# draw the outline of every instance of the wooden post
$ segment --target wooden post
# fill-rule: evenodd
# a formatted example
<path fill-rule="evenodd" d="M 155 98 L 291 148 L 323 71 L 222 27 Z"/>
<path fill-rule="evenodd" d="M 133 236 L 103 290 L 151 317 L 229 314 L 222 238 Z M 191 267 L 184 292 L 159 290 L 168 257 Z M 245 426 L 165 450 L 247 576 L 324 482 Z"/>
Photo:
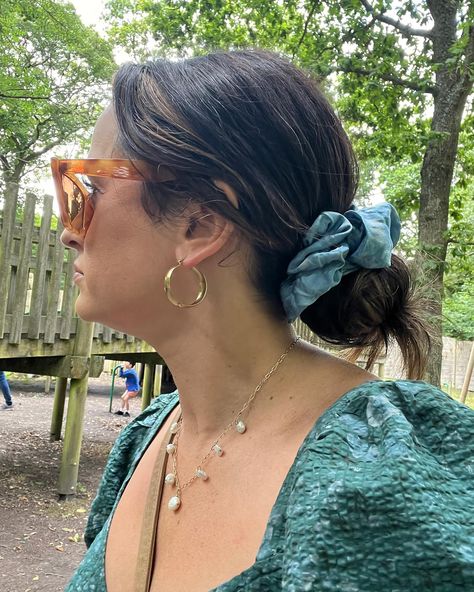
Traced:
<path fill-rule="evenodd" d="M 45 379 L 44 392 L 45 394 L 49 394 L 51 386 L 51 376 L 47 375 Z"/>
<path fill-rule="evenodd" d="M 9 344 L 20 344 L 23 327 L 23 323 L 25 319 L 25 307 L 29 275 L 29 267 L 34 221 L 35 206 L 36 198 L 33 193 L 27 192 L 24 205 L 22 227 L 20 246 L 18 258 L 13 306 L 12 321 L 9 337 Z"/>
<path fill-rule="evenodd" d="M 139 382 L 143 387 L 144 374 L 145 364 L 143 363 L 139 363 L 138 365 L 139 367 L 137 371 L 139 378 Z"/>
<path fill-rule="evenodd" d="M 158 397 L 161 393 L 162 372 L 163 366 L 161 365 L 156 365 L 155 368 L 154 386 L 153 389 L 153 397 Z"/>
<path fill-rule="evenodd" d="M 378 374 L 379 378 L 383 380 L 385 377 L 385 362 L 379 362 L 378 365 Z"/>
<path fill-rule="evenodd" d="M 89 372 L 83 378 L 70 380 L 69 399 L 64 439 L 64 443 L 60 470 L 58 490 L 60 498 L 64 499 L 75 494 L 76 490 L 83 430 L 83 423 L 87 391 Z M 93 323 L 78 320 L 74 348 L 74 355 L 90 357 L 92 345 L 94 327 Z"/>
<path fill-rule="evenodd" d="M 60 339 L 69 339 L 72 332 L 71 328 L 73 319 L 74 305 L 77 294 L 77 289 L 72 280 L 74 272 L 73 266 L 75 258 L 75 256 L 72 249 L 67 249 L 66 253 L 67 261 L 65 268 L 64 288 L 62 305 L 61 310 L 61 318 Z"/>
<path fill-rule="evenodd" d="M 474 341 L 471 346 L 471 350 L 463 385 L 461 393 L 460 402 L 465 403 L 467 395 L 468 389 L 471 379 L 474 367 Z"/>
<path fill-rule="evenodd" d="M 3 207 L 2 220 L 2 225 L 0 237 L 0 331 L 0 339 L 4 337 L 5 329 L 6 313 L 11 271 L 10 256 L 13 251 L 14 240 L 13 239 L 16 217 L 17 197 L 15 192 L 13 200 L 10 195 L 6 194 Z"/>
<path fill-rule="evenodd" d="M 457 389 L 457 339 L 454 339 L 454 343 L 453 370 L 453 388 L 455 392 Z M 452 389 L 450 394 L 452 394 L 453 390 Z"/>
<path fill-rule="evenodd" d="M 150 404 L 152 395 L 153 377 L 154 365 L 152 364 L 146 363 L 145 366 L 143 383 L 142 392 L 142 411 Z"/>
<path fill-rule="evenodd" d="M 66 395 L 67 383 L 67 378 L 57 377 L 56 381 L 54 400 L 50 432 L 50 441 L 55 441 L 60 440 Z"/>
<path fill-rule="evenodd" d="M 36 258 L 36 263 L 34 271 L 34 278 L 31 297 L 31 303 L 29 312 L 28 335 L 29 339 L 39 339 L 41 317 L 44 298 L 46 270 L 49 254 L 49 240 L 53 206 L 53 196 L 45 195 L 43 199 L 43 209 Z"/>
<path fill-rule="evenodd" d="M 54 237 L 55 241 L 51 265 L 51 274 L 46 296 L 47 305 L 46 310 L 46 318 L 44 328 L 44 343 L 54 344 L 56 333 L 61 329 L 58 326 L 58 307 L 61 284 L 63 264 L 64 264 L 64 252 L 65 248 L 60 241 L 62 226 L 58 220 L 58 226 L 56 231 L 49 231 Z"/>

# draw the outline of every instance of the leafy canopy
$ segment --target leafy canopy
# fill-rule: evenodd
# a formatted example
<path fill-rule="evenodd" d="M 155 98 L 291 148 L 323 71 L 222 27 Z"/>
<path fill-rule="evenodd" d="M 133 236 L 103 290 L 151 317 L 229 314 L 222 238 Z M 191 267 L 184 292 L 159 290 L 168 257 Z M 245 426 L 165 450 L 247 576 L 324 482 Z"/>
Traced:
<path fill-rule="evenodd" d="M 474 2 L 454 0 L 456 27 L 455 39 L 444 55 L 435 55 L 432 10 L 444 11 L 442 2 L 410 0 L 231 0 L 108 0 L 106 12 L 111 38 L 139 60 L 155 56 L 187 56 L 219 49 L 235 49 L 255 46 L 281 52 L 307 69 L 322 82 L 333 101 L 354 143 L 362 165 L 359 197 L 364 203 L 377 187 L 384 198 L 395 204 L 405 222 L 405 232 L 400 247 L 410 258 L 417 249 L 417 232 L 421 182 L 420 171 L 429 143 L 437 134 L 431 131 L 434 100 L 440 90 L 434 86 L 441 67 L 456 72 L 466 72 L 474 79 L 473 63 L 468 58 L 471 26 L 474 21 Z M 447 333 L 474 339 L 472 316 L 474 288 L 472 246 L 474 221 L 472 214 L 474 160 L 472 104 L 462 124 L 456 165 L 449 205 L 448 245 L 446 285 L 446 315 L 452 321 L 445 324 Z"/>
<path fill-rule="evenodd" d="M 59 144 L 70 143 L 91 128 L 104 96 L 103 82 L 109 82 L 115 68 L 111 44 L 103 39 L 91 28 L 82 23 L 71 4 L 50 0 L 3 0 L 0 16 L 0 177 L 4 190 L 7 182 L 17 182 L 33 168 L 37 167 L 42 156 Z"/>

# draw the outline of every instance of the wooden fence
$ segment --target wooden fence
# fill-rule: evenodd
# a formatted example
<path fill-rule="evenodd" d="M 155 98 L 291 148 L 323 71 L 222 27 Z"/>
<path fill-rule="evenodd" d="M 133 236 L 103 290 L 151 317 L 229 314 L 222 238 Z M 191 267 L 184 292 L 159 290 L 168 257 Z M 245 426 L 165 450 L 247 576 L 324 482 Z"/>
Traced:
<path fill-rule="evenodd" d="M 162 360 L 149 344 L 100 324 L 94 324 L 90 351 L 78 355 L 76 339 L 83 321 L 75 315 L 74 306 L 78 291 L 72 280 L 73 272 L 74 252 L 64 247 L 60 240 L 62 227 L 54 228 L 53 219 L 53 198 L 47 195 L 38 202 L 34 194 L 27 192 L 23 208 L 18 208 L 7 200 L 0 221 L 0 369 L 70 378 L 82 378 L 87 374 L 98 377 L 102 369 L 105 355 L 113 360 L 125 357 L 138 362 L 157 364 Z M 35 224 L 35 210 L 37 206 L 40 213 Z"/>
<path fill-rule="evenodd" d="M 74 254 L 72 250 L 65 248 L 60 241 L 61 227 L 51 228 L 53 209 L 53 197 L 45 196 L 39 204 L 41 211 L 41 223 L 39 227 L 35 225 L 36 195 L 27 192 L 21 219 L 17 220 L 15 209 L 7 203 L 4 208 L 1 224 L 0 245 L 0 342 L 0 358 L 21 356 L 24 352 L 28 355 L 55 355 L 54 347 L 45 349 L 43 345 L 53 345 L 59 341 L 69 342 L 76 334 L 78 319 L 74 312 L 74 305 L 78 290 L 72 283 Z M 116 340 L 124 340 L 129 344 L 134 342 L 135 338 L 95 323 L 94 339 L 109 344 Z M 21 346 L 22 340 L 29 341 L 27 351 Z M 60 348 L 56 354 L 61 355 L 65 349 Z M 31 340 L 40 342 L 34 345 Z"/>

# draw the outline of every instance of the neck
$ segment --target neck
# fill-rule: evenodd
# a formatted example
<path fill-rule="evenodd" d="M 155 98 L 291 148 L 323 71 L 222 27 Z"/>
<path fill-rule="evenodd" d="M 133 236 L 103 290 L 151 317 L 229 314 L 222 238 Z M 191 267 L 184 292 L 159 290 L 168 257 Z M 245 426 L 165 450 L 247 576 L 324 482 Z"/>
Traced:
<path fill-rule="evenodd" d="M 180 395 L 180 402 L 183 420 L 183 435 L 197 443 L 214 439 L 238 413 L 254 392 L 257 386 L 297 336 L 287 323 L 263 318 L 247 323 L 241 318 L 237 318 L 224 327 L 220 321 L 219 326 L 208 319 L 203 321 L 203 328 L 191 323 L 186 324 L 193 329 L 155 346 L 165 360 L 172 373 Z M 266 401 L 279 397 L 278 393 L 284 390 L 291 373 L 291 360 L 297 345 L 288 354 L 257 394 L 248 411 L 249 417 L 257 412 L 257 408 L 264 410 Z"/>

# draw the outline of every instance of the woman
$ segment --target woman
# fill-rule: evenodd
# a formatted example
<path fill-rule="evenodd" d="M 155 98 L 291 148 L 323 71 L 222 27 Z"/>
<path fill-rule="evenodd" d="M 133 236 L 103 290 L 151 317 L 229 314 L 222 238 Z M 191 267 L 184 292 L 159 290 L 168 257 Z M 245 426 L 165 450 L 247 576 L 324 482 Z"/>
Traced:
<path fill-rule="evenodd" d="M 364 590 L 464 590 L 474 587 L 474 548 L 471 486 L 474 414 L 428 384 L 407 381 L 381 382 L 374 375 L 298 339 L 289 323 L 298 317 L 329 343 L 369 348 L 371 361 L 390 339 L 398 341 L 411 377 L 421 376 L 430 340 L 418 313 L 405 263 L 391 252 L 399 236 L 399 219 L 389 204 L 355 210 L 356 167 L 350 144 L 332 108 L 308 76 L 277 55 L 253 51 L 214 54 L 184 61 L 122 66 L 115 78 L 113 102 L 96 124 L 89 161 L 52 161 L 65 228 L 62 242 L 78 251 L 75 280 L 80 291 L 76 307 L 79 315 L 147 340 L 159 351 L 172 371 L 179 393 L 161 396 L 123 431 L 113 449 L 84 534 L 89 550 L 67 590 L 181 592 L 256 590 Z M 125 285 L 115 272 L 120 264 L 130 271 Z M 82 201 L 78 213 L 67 210 L 74 196 Z"/>

